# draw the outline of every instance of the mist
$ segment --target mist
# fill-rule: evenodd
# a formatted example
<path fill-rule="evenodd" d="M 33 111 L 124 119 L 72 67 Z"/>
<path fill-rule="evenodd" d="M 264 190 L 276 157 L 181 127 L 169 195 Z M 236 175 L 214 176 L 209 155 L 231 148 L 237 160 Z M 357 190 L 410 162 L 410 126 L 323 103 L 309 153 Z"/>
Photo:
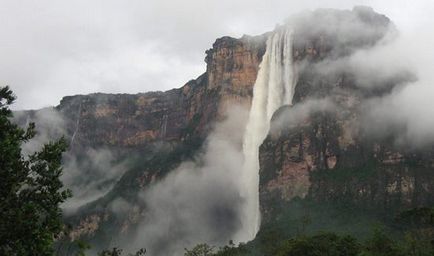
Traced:
<path fill-rule="evenodd" d="M 271 121 L 270 130 L 269 134 L 273 135 L 282 131 L 287 131 L 292 129 L 307 121 L 311 114 L 321 112 L 335 112 L 339 110 L 338 108 L 330 98 L 322 98 L 320 99 L 309 99 L 304 102 L 290 106 L 288 105 L 283 107 L 276 111 Z"/>
<path fill-rule="evenodd" d="M 408 144 L 418 148 L 434 142 L 434 123 L 433 119 L 434 113 L 434 105 L 432 99 L 434 95 L 434 79 L 429 70 L 434 67 L 434 59 L 429 60 L 425 59 L 431 54 L 426 52 L 426 43 L 429 38 L 427 34 L 408 34 L 400 31 L 394 38 L 383 41 L 371 49 L 359 51 L 354 54 L 346 61 L 346 65 L 355 76 L 358 85 L 370 89 L 377 89 L 384 85 L 394 85 L 393 89 L 385 95 L 368 99 L 364 102 L 362 108 L 363 118 L 361 126 L 369 124 L 368 127 L 362 127 L 373 135 L 384 135 L 399 126 L 402 132 L 397 139 L 398 144 Z M 420 41 L 420 45 L 413 44 Z"/>
<path fill-rule="evenodd" d="M 127 169 L 127 160 L 121 161 L 119 163 L 114 155 L 109 149 L 101 148 L 97 149 L 89 148 L 82 153 L 86 156 L 84 158 L 70 152 L 65 153 L 63 157 L 64 165 L 61 179 L 65 187 L 71 190 L 73 194 L 73 197 L 67 200 L 62 207 L 66 214 L 74 213 L 78 208 L 103 196 L 110 191 Z"/>
<path fill-rule="evenodd" d="M 380 98 L 373 99 L 367 102 L 364 110 L 366 114 L 366 122 L 371 122 L 375 125 L 370 129 L 377 129 L 381 132 L 388 128 L 397 127 L 402 127 L 402 134 L 399 143 L 406 143 L 416 147 L 422 147 L 434 142 L 434 103 L 432 99 L 434 96 L 434 77 L 432 73 L 434 66 L 434 55 L 427 51 L 428 44 L 434 43 L 432 35 L 429 30 L 417 29 L 411 32 L 407 31 L 402 31 L 397 39 L 386 47 L 372 55 L 372 64 L 379 68 L 374 74 L 379 73 L 386 69 L 390 73 L 404 73 L 400 67 L 405 66 L 413 75 L 412 80 L 404 82 L 401 86 L 396 86 L 391 93 Z"/>
<path fill-rule="evenodd" d="M 43 145 L 49 142 L 60 138 L 66 134 L 66 124 L 64 118 L 52 107 L 48 107 L 40 110 L 27 112 L 25 111 L 18 111 L 14 112 L 13 122 L 14 122 L 25 128 L 32 122 L 36 124 L 36 132 L 35 136 L 31 140 L 27 142 L 22 145 L 22 151 L 23 155 L 29 155 L 34 153 L 42 149 Z"/>
<path fill-rule="evenodd" d="M 62 204 L 62 208 L 66 214 L 74 213 L 78 208 L 105 195 L 114 185 L 127 169 L 127 160 L 123 160 L 119 161 L 111 150 L 106 148 L 93 148 L 89 147 L 79 154 L 69 150 L 63 153 L 62 159 L 63 163 L 63 169 L 61 179 L 65 188 L 71 190 L 73 197 Z M 41 150 L 44 144 L 57 140 L 63 137 L 68 140 L 67 122 L 60 112 L 51 106 L 37 111 L 18 111 L 14 112 L 13 122 L 17 123 L 24 128 L 28 126 L 30 122 L 35 123 L 36 136 L 22 145 L 22 153 L 25 157 Z"/>
<path fill-rule="evenodd" d="M 354 127 L 361 130 L 369 137 L 378 138 L 389 136 L 392 130 L 395 134 L 396 145 L 408 145 L 414 148 L 422 148 L 434 142 L 434 104 L 431 100 L 434 96 L 434 81 L 432 73 L 434 66 L 434 55 L 430 53 L 428 44 L 433 43 L 433 37 L 430 29 L 401 27 L 395 24 L 392 18 L 392 23 L 386 30 L 370 29 L 361 25 L 355 20 L 347 17 L 347 22 L 338 22 L 335 17 L 322 17 L 314 12 L 304 12 L 287 20 L 297 24 L 307 30 L 308 34 L 323 33 L 338 33 L 337 45 L 344 45 L 349 43 L 363 41 L 376 36 L 380 39 L 369 47 L 355 48 L 347 53 L 336 51 L 326 58 L 318 62 L 308 64 L 302 61 L 297 64 L 300 71 L 307 69 L 323 78 L 343 75 L 350 75 L 356 87 L 367 95 L 361 97 L 359 111 L 362 117 Z M 287 110 L 287 114 L 280 113 L 272 129 L 276 130 L 288 128 L 307 117 L 309 113 L 324 110 L 338 113 L 342 111 L 335 106 L 331 108 L 330 99 L 326 98 L 310 99 L 310 100 Z"/>
<path fill-rule="evenodd" d="M 124 248 L 128 248 L 132 251 L 139 248 L 145 247 L 151 255 L 181 255 L 185 248 L 190 248 L 199 243 L 206 243 L 217 246 L 227 244 L 241 227 L 240 213 L 244 203 L 240 195 L 240 180 L 236 178 L 239 174 L 243 164 L 242 141 L 244 128 L 249 113 L 241 107 L 233 106 L 227 114 L 227 118 L 220 123 L 216 124 L 214 130 L 208 137 L 202 153 L 198 155 L 195 161 L 185 162 L 168 174 L 165 178 L 142 193 L 140 197 L 146 206 L 144 218 L 138 227 L 134 242 L 118 245 Z M 125 202 L 120 204 L 125 206 Z"/>

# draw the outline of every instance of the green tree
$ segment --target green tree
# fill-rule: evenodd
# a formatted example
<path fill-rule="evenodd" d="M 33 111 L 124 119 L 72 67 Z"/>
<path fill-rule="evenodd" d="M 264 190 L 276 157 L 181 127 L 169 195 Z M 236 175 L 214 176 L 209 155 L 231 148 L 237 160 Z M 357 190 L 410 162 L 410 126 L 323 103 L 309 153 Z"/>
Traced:
<path fill-rule="evenodd" d="M 404 238 L 404 242 L 402 246 L 405 255 L 426 256 L 430 255 L 434 255 L 434 208 L 422 207 L 420 208 L 415 208 L 403 211 L 399 214 L 395 220 L 398 226 L 405 234 Z"/>
<path fill-rule="evenodd" d="M 251 254 L 248 248 L 246 248 L 246 244 L 242 243 L 238 243 L 240 244 L 237 246 L 234 244 L 233 240 L 231 240 L 230 239 L 229 244 L 219 248 L 219 250 L 214 254 L 212 255 L 221 256 L 234 256 L 251 255 Z"/>
<path fill-rule="evenodd" d="M 0 88 L 0 255 L 53 255 L 53 242 L 63 229 L 62 212 L 59 205 L 71 196 L 70 190 L 64 190 L 60 177 L 62 173 L 61 160 L 62 153 L 66 150 L 66 143 L 63 138 L 57 141 L 44 145 L 40 151 L 27 156 L 22 155 L 21 145 L 33 138 L 35 134 L 35 125 L 31 124 L 24 130 L 9 120 L 13 115 L 9 107 L 14 102 L 15 97 L 8 86 Z"/>
<path fill-rule="evenodd" d="M 324 233 L 313 236 L 301 236 L 296 238 L 290 239 L 287 243 L 280 247 L 275 255 L 284 256 L 321 256 L 325 255 L 330 256 L 357 256 L 360 252 L 360 245 L 354 237 L 348 236 L 339 236 L 333 233 Z"/>
<path fill-rule="evenodd" d="M 122 254 L 122 249 L 116 248 L 116 247 L 109 250 L 103 250 L 102 252 L 98 253 L 98 256 L 121 256 Z"/>
<path fill-rule="evenodd" d="M 98 256 L 122 256 L 122 249 L 120 249 L 115 247 L 110 250 L 103 250 L 102 252 L 98 253 Z M 127 255 L 129 256 L 144 256 L 146 253 L 146 249 L 142 248 L 133 254 L 131 253 Z"/>
<path fill-rule="evenodd" d="M 380 228 L 376 228 L 371 238 L 366 241 L 364 247 L 363 251 L 360 256 L 401 256 L 407 255 L 402 252 L 403 251 L 399 246 L 397 242 L 392 239 L 386 234 L 384 230 Z"/>
<path fill-rule="evenodd" d="M 185 256 L 209 256 L 213 255 L 214 247 L 210 246 L 209 245 L 204 243 L 205 244 L 199 244 L 197 245 L 192 249 L 191 250 L 185 249 Z"/>

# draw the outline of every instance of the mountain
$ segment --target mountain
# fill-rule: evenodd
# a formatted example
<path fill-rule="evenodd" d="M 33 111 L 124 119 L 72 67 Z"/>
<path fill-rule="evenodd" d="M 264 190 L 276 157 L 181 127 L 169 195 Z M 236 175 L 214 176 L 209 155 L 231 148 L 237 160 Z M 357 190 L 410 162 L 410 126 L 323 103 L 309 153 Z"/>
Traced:
<path fill-rule="evenodd" d="M 364 66 L 354 65 L 354 56 L 361 51 L 368 51 L 393 39 L 396 31 L 390 20 L 366 7 L 356 7 L 350 11 L 324 9 L 304 13 L 290 19 L 272 31 L 259 36 L 244 36 L 239 39 L 224 37 L 218 39 L 206 53 L 207 72 L 178 89 L 168 91 L 134 94 L 95 94 L 64 97 L 59 105 L 52 109 L 17 113 L 17 122 L 24 123 L 34 120 L 45 130 L 40 132 L 40 140 L 63 134 L 70 140 L 70 149 L 65 156 L 65 184 L 70 187 L 78 198 L 65 207 L 65 218 L 72 228 L 66 240 L 85 239 L 97 249 L 128 244 L 130 240 L 135 240 L 149 217 L 150 202 L 144 200 L 142 194 L 158 184 L 186 162 L 202 162 L 201 157 L 215 140 L 209 140 L 219 123 L 228 119 L 228 113 L 237 111 L 236 105 L 250 109 L 259 70 L 266 65 L 261 63 L 265 57 L 290 58 L 294 65 L 294 87 L 291 104 L 281 106 L 273 113 L 268 134 L 259 149 L 259 200 L 261 216 L 261 227 L 257 236 L 250 244 L 260 252 L 265 240 L 290 237 L 301 232 L 312 233 L 322 230 L 346 232 L 362 237 L 367 235 L 374 223 L 380 223 L 393 228 L 395 217 L 403 210 L 434 206 L 434 145 L 414 146 L 410 138 L 403 138 L 405 126 L 388 126 L 375 119 L 375 102 L 415 79 L 411 72 L 402 72 L 391 77 L 361 76 Z M 170 243 L 177 244 L 176 250 L 200 242 L 188 238 L 181 219 L 180 227 L 170 226 L 165 240 L 160 237 L 145 240 L 156 255 L 168 255 L 165 249 Z M 217 212 L 215 227 L 235 222 L 216 234 L 215 243 L 228 242 L 240 227 L 238 211 L 212 205 L 210 211 Z M 272 36 L 287 28 L 291 30 L 291 57 L 277 54 L 283 39 L 276 40 L 276 53 L 267 52 Z M 270 70 L 266 75 L 269 79 L 274 74 Z M 240 176 L 234 175 L 231 179 L 236 181 Z M 66 246 L 60 240 L 59 247 Z"/>

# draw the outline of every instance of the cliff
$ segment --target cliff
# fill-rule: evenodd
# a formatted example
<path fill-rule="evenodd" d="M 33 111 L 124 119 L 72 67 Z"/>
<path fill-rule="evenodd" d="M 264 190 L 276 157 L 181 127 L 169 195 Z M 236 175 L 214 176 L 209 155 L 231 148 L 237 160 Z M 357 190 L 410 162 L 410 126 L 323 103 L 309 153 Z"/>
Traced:
<path fill-rule="evenodd" d="M 401 76 L 377 81 L 376 86 L 366 86 L 357 76 L 359 71 L 343 66 L 336 68 L 324 67 L 323 62 L 333 66 L 336 60 L 346 59 L 357 49 L 367 50 L 381 41 L 383 37 L 394 31 L 393 26 L 385 16 L 371 16 L 366 8 L 361 8 L 360 13 L 368 23 L 377 28 L 376 32 L 354 35 L 364 37 L 351 42 L 346 39 L 344 34 L 335 34 L 326 28 L 315 28 L 315 33 L 302 37 L 295 47 L 294 57 L 300 68 L 292 106 L 284 106 L 274 114 L 271 124 L 270 132 L 260 148 L 260 196 L 262 219 L 262 230 L 258 237 L 267 236 L 267 232 L 278 229 L 282 236 L 291 236 L 301 232 L 314 233 L 320 230 L 343 232 L 364 236 L 370 232 L 373 227 L 379 223 L 396 228 L 394 220 L 402 211 L 420 207 L 432 207 L 434 203 L 434 189 L 433 174 L 434 152 L 432 145 L 414 145 L 408 138 L 404 138 L 405 128 L 397 126 L 384 132 L 376 124 L 382 121 L 367 117 L 367 105 L 392 93 L 394 89 L 414 79 L 413 75 L 406 73 Z"/>

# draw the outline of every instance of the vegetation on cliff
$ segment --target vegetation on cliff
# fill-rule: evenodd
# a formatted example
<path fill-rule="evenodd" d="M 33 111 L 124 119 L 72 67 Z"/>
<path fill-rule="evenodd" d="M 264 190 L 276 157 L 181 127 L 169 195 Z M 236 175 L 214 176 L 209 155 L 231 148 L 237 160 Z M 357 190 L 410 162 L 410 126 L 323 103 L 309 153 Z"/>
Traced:
<path fill-rule="evenodd" d="M 185 256 L 194 256 L 198 255 L 205 256 L 232 256 L 255 255 L 296 256 L 410 256 L 429 256 L 434 254 L 434 208 L 416 208 L 402 213 L 395 219 L 400 226 L 399 232 L 388 230 L 383 227 L 377 227 L 371 230 L 370 235 L 362 239 L 340 232 L 319 232 L 310 235 L 302 231 L 298 234 L 288 238 L 285 233 L 276 228 L 261 231 L 258 236 L 254 241 L 236 246 L 231 242 L 226 246 L 217 249 L 206 244 L 201 244 L 191 249 L 186 251 Z M 299 221 L 300 226 L 309 225 L 308 221 L 304 220 Z"/>
<path fill-rule="evenodd" d="M 48 143 L 40 151 L 27 155 L 23 155 L 21 146 L 35 136 L 35 127 L 33 123 L 26 129 L 22 129 L 11 122 L 12 112 L 8 107 L 14 102 L 15 97 L 9 87 L 0 87 L 0 94 L 0 215 L 0 255 L 52 255 L 54 239 L 59 235 L 63 229 L 61 203 L 71 196 L 69 191 L 64 189 L 60 177 L 62 173 L 61 157 L 66 148 L 66 142 L 62 139 Z"/>

